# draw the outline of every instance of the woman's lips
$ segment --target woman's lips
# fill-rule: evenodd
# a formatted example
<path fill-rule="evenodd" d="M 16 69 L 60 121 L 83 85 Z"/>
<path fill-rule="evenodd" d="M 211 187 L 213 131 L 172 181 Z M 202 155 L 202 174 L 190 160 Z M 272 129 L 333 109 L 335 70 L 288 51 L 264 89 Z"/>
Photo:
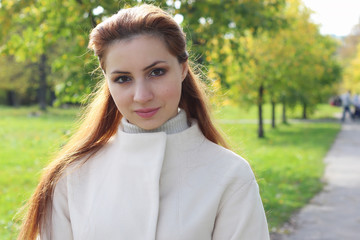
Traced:
<path fill-rule="evenodd" d="M 140 117 L 145 118 L 150 118 L 156 114 L 160 108 L 148 108 L 144 109 L 141 109 L 135 110 L 136 114 L 138 114 Z"/>

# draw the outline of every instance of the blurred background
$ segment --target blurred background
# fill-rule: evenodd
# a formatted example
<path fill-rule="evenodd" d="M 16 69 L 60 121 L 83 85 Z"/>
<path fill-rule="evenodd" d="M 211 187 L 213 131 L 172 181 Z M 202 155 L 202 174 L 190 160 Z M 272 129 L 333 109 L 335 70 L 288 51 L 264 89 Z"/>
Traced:
<path fill-rule="evenodd" d="M 81 107 L 88 102 L 87 96 L 93 91 L 101 76 L 96 58 L 87 50 L 88 34 L 93 27 L 122 8 L 130 7 L 143 2 L 155 4 L 170 12 L 186 33 L 192 62 L 197 65 L 197 70 L 208 87 L 215 119 L 228 137 L 235 151 L 248 159 L 257 175 L 271 230 L 275 231 L 297 209 L 304 205 L 323 186 L 320 180 L 324 168 L 322 160 L 340 129 L 340 124 L 337 118 L 342 110 L 334 100 L 350 89 L 354 96 L 360 92 L 360 1 L 338 0 L 174 0 L 151 1 L 129 0 L 116 1 L 104 0 L 0 0 L 0 230 L 0 239 L 15 239 L 19 223 L 15 215 L 36 186 L 41 170 L 74 131 Z"/>

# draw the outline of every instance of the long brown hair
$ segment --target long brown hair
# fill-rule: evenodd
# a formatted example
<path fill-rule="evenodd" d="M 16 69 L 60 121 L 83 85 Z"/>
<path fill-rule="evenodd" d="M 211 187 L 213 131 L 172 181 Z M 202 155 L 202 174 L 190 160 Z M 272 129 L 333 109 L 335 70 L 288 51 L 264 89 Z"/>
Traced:
<path fill-rule="evenodd" d="M 52 162 L 44 171 L 39 184 L 27 205 L 27 211 L 18 239 L 34 240 L 39 233 L 52 200 L 54 189 L 59 179 L 69 165 L 76 161 L 85 162 L 91 154 L 97 152 L 116 132 L 122 116 L 118 110 L 110 94 L 106 81 L 102 80 L 94 98 L 84 114 L 81 126 Z M 111 42 L 125 39 L 142 34 L 148 34 L 160 37 L 164 40 L 170 53 L 177 57 L 179 63 L 188 63 L 188 55 L 186 49 L 186 37 L 180 27 L 169 14 L 157 7 L 150 5 L 143 5 L 121 10 L 95 27 L 91 32 L 88 48 L 92 50 L 98 58 L 100 66 L 104 71 L 105 65 L 106 50 Z M 188 118 L 196 119 L 201 130 L 205 137 L 215 143 L 227 147 L 227 144 L 215 127 L 211 120 L 206 98 L 201 82 L 189 66 L 189 71 L 183 82 L 182 91 L 179 107 L 185 110 Z"/>

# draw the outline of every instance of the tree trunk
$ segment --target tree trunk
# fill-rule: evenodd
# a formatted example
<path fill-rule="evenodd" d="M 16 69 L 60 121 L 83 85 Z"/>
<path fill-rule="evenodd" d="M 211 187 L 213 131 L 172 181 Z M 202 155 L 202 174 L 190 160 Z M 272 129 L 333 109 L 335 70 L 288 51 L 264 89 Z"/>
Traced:
<path fill-rule="evenodd" d="M 45 54 L 43 54 L 40 56 L 39 65 L 39 82 L 38 97 L 39 105 L 41 110 L 46 111 L 46 95 L 47 85 L 46 80 L 47 76 L 46 71 L 46 63 L 47 59 Z"/>
<path fill-rule="evenodd" d="M 283 102 L 282 105 L 283 103 L 282 114 L 282 123 L 287 124 L 286 113 L 286 104 L 284 100 Z"/>
<path fill-rule="evenodd" d="M 14 90 L 8 90 L 7 92 L 6 90 L 7 100 L 7 104 L 10 106 L 15 107 L 19 105 L 19 102 L 17 98 L 16 93 Z"/>
<path fill-rule="evenodd" d="M 275 128 L 276 126 L 275 119 L 276 121 L 275 115 L 275 111 L 276 105 L 275 101 L 273 101 L 271 102 L 272 106 L 272 128 Z"/>
<path fill-rule="evenodd" d="M 307 119 L 307 105 L 304 101 L 303 106 L 303 119 Z"/>
<path fill-rule="evenodd" d="M 259 120 L 258 133 L 258 137 L 260 138 L 264 138 L 265 136 L 264 137 L 263 120 L 262 108 L 263 100 L 263 94 L 264 88 L 263 90 L 263 85 L 260 85 L 259 89 L 258 104 L 258 116 Z"/>
<path fill-rule="evenodd" d="M 50 105 L 52 108 L 56 99 L 56 95 L 54 90 L 50 90 Z"/>

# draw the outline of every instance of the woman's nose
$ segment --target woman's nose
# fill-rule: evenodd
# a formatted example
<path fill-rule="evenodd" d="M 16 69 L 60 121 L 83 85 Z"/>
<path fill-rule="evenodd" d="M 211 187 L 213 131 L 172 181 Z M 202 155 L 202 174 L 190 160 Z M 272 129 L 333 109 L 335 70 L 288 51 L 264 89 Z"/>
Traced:
<path fill-rule="evenodd" d="M 145 103 L 153 99 L 154 96 L 150 84 L 145 82 L 147 80 L 143 81 L 142 81 L 135 84 L 134 101 L 137 102 L 141 103 Z"/>

